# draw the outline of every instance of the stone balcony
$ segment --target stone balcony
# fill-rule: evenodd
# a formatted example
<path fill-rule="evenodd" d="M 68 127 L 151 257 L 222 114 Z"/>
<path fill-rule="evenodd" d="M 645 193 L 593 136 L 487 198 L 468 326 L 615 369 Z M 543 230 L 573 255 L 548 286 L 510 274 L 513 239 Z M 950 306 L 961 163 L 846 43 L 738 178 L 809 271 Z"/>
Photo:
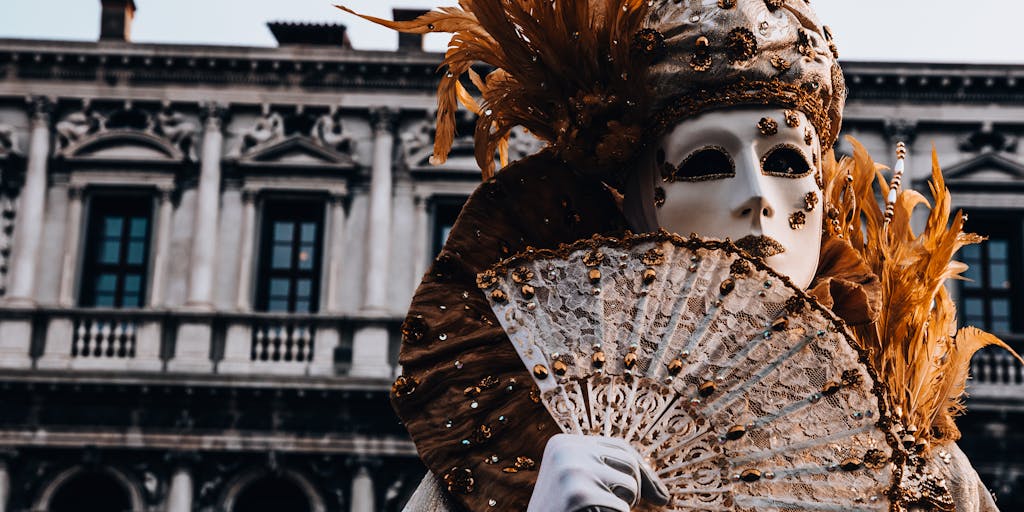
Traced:
<path fill-rule="evenodd" d="M 994 347 L 989 347 L 978 352 L 972 360 L 971 369 L 971 379 L 968 383 L 969 408 L 974 409 L 982 409 L 991 408 L 1024 410 L 1024 366 L 1005 350 Z M 1001 336 L 1004 341 L 1019 353 L 1024 354 L 1024 335 Z"/>
<path fill-rule="evenodd" d="M 106 309 L 0 309 L 0 369 L 10 372 L 24 371 L 70 375 L 78 373 L 113 372 L 124 374 L 171 374 L 270 377 L 308 377 L 330 379 L 354 376 L 373 379 L 391 379 L 396 375 L 399 319 L 314 314 L 242 313 Z M 371 336 L 376 343 L 388 346 L 353 351 L 353 344 L 363 331 L 385 332 L 386 336 Z M 353 353 L 361 353 L 364 360 L 353 360 Z"/>

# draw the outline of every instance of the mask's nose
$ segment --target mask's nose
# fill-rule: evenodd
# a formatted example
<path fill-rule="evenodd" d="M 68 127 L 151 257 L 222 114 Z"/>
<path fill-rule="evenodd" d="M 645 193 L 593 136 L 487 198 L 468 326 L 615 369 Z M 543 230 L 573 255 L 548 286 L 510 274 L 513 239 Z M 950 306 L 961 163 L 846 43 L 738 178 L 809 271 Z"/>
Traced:
<path fill-rule="evenodd" d="M 756 155 L 752 151 L 748 151 L 736 159 L 736 188 L 733 195 L 735 201 L 731 210 L 734 217 L 740 219 L 749 218 L 753 228 L 760 228 L 761 218 L 773 218 L 775 210 L 765 193 L 763 180 L 765 176 L 761 173 L 760 162 Z"/>

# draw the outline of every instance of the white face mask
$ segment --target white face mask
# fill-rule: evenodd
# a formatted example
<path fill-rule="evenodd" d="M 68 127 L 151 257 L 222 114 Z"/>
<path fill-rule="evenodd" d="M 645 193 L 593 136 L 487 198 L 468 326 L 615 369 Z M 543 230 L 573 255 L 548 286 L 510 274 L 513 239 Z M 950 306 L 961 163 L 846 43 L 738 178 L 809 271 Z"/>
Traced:
<path fill-rule="evenodd" d="M 660 139 L 656 148 L 654 180 L 655 194 L 654 222 L 668 231 L 686 236 L 695 233 L 705 238 L 730 239 L 752 254 L 761 257 L 778 272 L 789 277 L 797 287 L 808 288 L 815 274 L 820 251 L 823 208 L 822 194 L 816 179 L 820 172 L 820 143 L 816 132 L 803 113 L 759 107 L 713 111 L 682 122 Z"/>

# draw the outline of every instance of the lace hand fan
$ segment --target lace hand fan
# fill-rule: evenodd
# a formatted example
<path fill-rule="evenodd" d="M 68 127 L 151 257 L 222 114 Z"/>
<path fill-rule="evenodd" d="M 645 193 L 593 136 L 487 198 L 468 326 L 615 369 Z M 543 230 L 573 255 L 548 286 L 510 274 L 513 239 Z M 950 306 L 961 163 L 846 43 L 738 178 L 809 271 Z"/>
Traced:
<path fill-rule="evenodd" d="M 680 511 L 758 510 L 888 511 L 893 488 L 892 438 L 881 428 L 882 402 L 873 392 L 873 378 L 840 322 L 831 313 L 762 264 L 726 242 L 685 239 L 663 233 L 617 239 L 593 238 L 556 251 L 534 251 L 516 257 L 478 276 L 478 283 L 540 390 L 539 398 L 565 433 L 616 437 L 628 440 L 650 463 L 670 490 L 672 502 L 659 510 Z"/>

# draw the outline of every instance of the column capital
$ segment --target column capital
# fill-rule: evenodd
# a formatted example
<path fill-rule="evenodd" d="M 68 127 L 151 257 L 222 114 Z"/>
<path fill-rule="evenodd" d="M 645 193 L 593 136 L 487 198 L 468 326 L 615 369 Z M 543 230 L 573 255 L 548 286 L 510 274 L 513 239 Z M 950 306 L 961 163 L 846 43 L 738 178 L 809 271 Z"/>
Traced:
<path fill-rule="evenodd" d="M 254 203 L 259 193 L 259 190 L 250 188 L 243 188 L 241 191 L 241 197 L 243 202 L 247 205 Z"/>
<path fill-rule="evenodd" d="M 83 198 L 84 194 L 85 186 L 77 183 L 73 183 L 68 186 L 68 196 L 69 200 L 74 201 L 79 201 Z"/>
<path fill-rule="evenodd" d="M 329 196 L 328 201 L 330 205 L 335 206 L 343 205 L 347 197 L 347 194 L 337 193 L 331 193 Z"/>
<path fill-rule="evenodd" d="M 161 203 L 164 203 L 173 201 L 176 189 L 172 187 L 158 187 L 157 192 L 158 196 Z"/>
<path fill-rule="evenodd" d="M 175 468 L 190 470 L 196 465 L 202 462 L 202 457 L 198 451 L 170 451 L 165 454 L 164 459 L 168 464 Z"/>
<path fill-rule="evenodd" d="M 884 120 L 884 133 L 890 143 L 895 144 L 901 142 L 911 146 L 916 138 L 918 131 L 918 121 L 909 119 L 899 119 L 893 118 Z"/>
<path fill-rule="evenodd" d="M 375 132 L 394 132 L 397 127 L 397 124 L 401 111 L 392 107 L 384 106 L 374 106 L 369 109 L 370 118 L 372 126 Z"/>
<path fill-rule="evenodd" d="M 53 112 L 56 103 L 49 97 L 39 95 L 26 97 L 26 101 L 30 117 L 33 123 L 40 123 L 49 124 L 50 117 Z"/>
<path fill-rule="evenodd" d="M 224 122 L 227 118 L 230 112 L 230 106 L 226 104 L 211 101 L 200 103 L 200 118 L 204 121 L 206 130 L 220 130 Z"/>

